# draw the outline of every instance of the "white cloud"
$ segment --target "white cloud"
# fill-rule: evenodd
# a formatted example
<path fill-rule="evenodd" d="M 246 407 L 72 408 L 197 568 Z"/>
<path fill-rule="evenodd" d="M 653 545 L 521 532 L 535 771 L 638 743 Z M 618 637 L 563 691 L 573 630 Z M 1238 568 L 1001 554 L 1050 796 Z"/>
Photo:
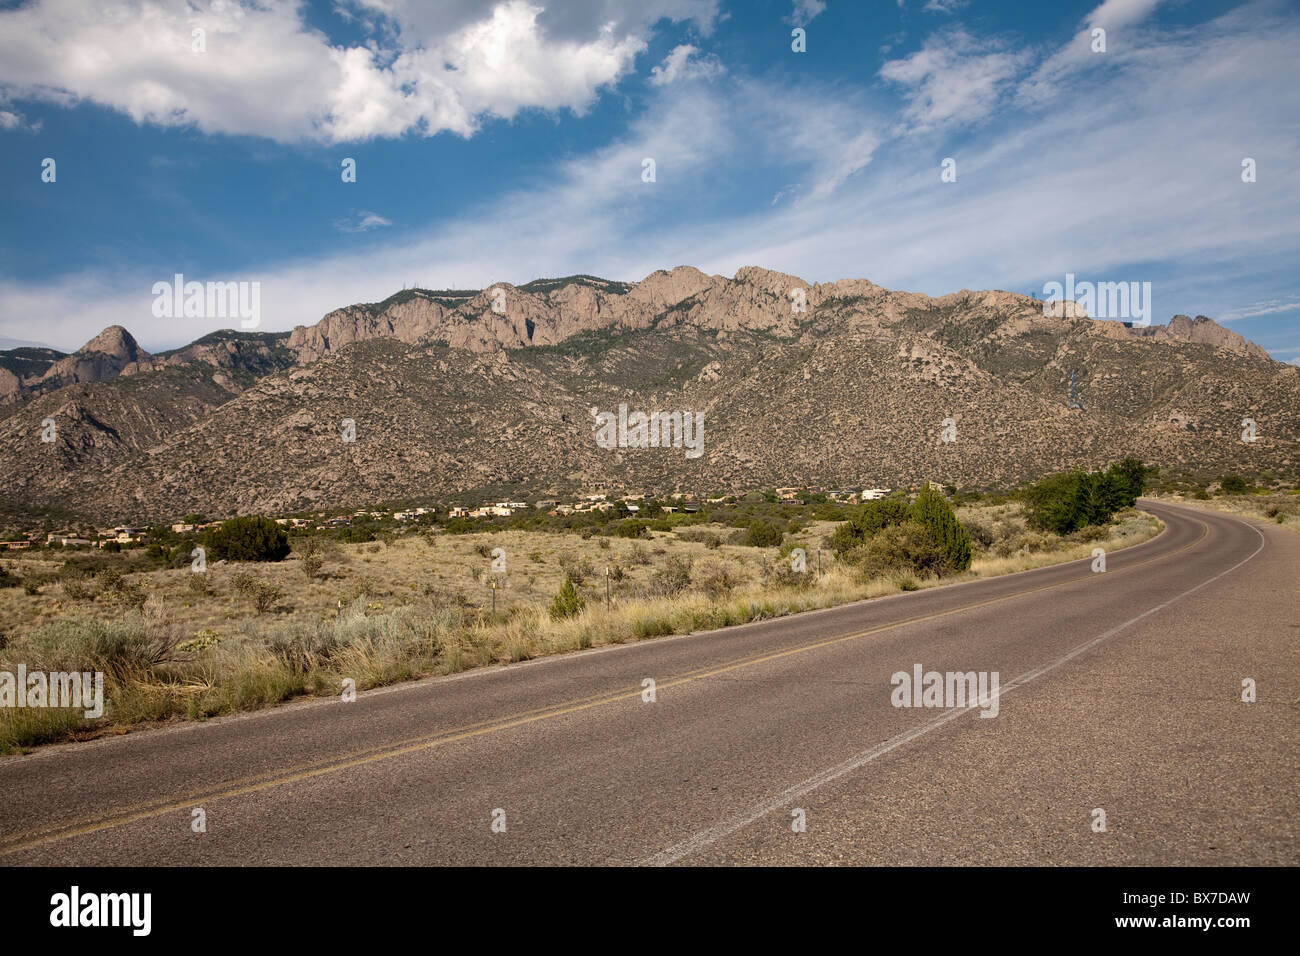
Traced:
<path fill-rule="evenodd" d="M 362 232 L 379 227 L 392 226 L 392 221 L 375 213 L 363 210 L 355 217 L 336 220 L 333 225 L 340 231 L 349 233 Z"/>
<path fill-rule="evenodd" d="M 1019 92 L 1020 102 L 1029 104 L 1041 102 L 1055 95 L 1064 81 L 1090 66 L 1113 66 L 1115 60 L 1124 60 L 1139 53 L 1144 46 L 1141 37 L 1135 34 L 1134 28 L 1153 13 L 1162 0 L 1106 0 L 1083 19 L 1076 34 L 1058 51 L 1046 59 L 1023 85 Z M 1093 52 L 1093 29 L 1105 30 L 1106 53 Z"/>
<path fill-rule="evenodd" d="M 1291 295 L 1286 300 L 1276 299 L 1256 303 L 1222 313 L 1216 317 L 1219 322 L 1229 322 L 1249 318 L 1281 313 L 1292 312 L 1300 313 L 1300 298 Z"/>
<path fill-rule="evenodd" d="M 954 13 L 964 8 L 969 4 L 969 0 L 928 0 L 922 9 L 928 12 L 950 14 Z"/>
<path fill-rule="evenodd" d="M 716 17 L 716 0 L 652 0 L 631 13 L 590 0 L 542 5 L 524 0 L 502 0 L 490 6 L 465 2 L 435 5 L 403 0 L 368 0 L 355 8 L 373 32 L 369 46 L 335 47 L 323 33 L 308 26 L 297 0 L 270 0 L 254 6 L 219 0 L 191 7 L 185 0 L 130 0 L 111 7 L 94 0 L 40 0 L 27 6 L 0 12 L 0 85 L 10 96 L 69 104 L 83 99 L 125 113 L 137 122 L 169 126 L 193 124 L 206 133 L 250 134 L 282 141 L 308 139 L 335 142 L 442 132 L 471 136 L 486 116 L 509 118 L 526 109 L 585 111 L 600 92 L 628 72 L 659 19 L 692 20 L 706 33 Z M 204 29 L 205 52 L 193 52 L 194 29 Z"/>
<path fill-rule="evenodd" d="M 1021 68 L 1025 59 L 1025 55 L 1004 51 L 992 41 L 978 41 L 961 29 L 951 29 L 927 38 L 921 49 L 903 58 L 885 62 L 878 73 L 882 78 L 903 87 L 907 103 L 903 116 L 915 129 L 922 130 L 941 125 L 961 125 L 978 123 L 992 113 L 1005 86 Z"/>
<path fill-rule="evenodd" d="M 39 132 L 42 127 L 42 121 L 30 122 L 23 113 L 11 107 L 4 97 L 0 95 L 0 130 L 11 131 L 18 131 Z"/>
<path fill-rule="evenodd" d="M 714 77 L 726 71 L 718 59 L 711 55 L 697 56 L 700 52 L 695 46 L 684 44 L 674 48 L 660 65 L 652 68 L 649 83 L 656 86 L 667 85 L 677 81 Z"/>
<path fill-rule="evenodd" d="M 794 0 L 792 12 L 786 21 L 794 26 L 805 26 L 826 10 L 826 2 L 822 0 Z"/>
<path fill-rule="evenodd" d="M 937 153 L 919 150 L 911 137 L 892 141 L 866 95 L 858 100 L 839 86 L 782 87 L 730 76 L 717 83 L 652 88 L 648 109 L 619 141 L 548 172 L 532 187 L 496 197 L 458 219 L 318 260 L 272 264 L 245 275 L 195 275 L 197 279 L 261 279 L 265 327 L 284 330 L 348 303 L 380 300 L 412 279 L 434 287 L 470 287 L 582 272 L 629 280 L 684 262 L 725 275 L 746 264 L 779 269 L 813 281 L 863 276 L 888 287 L 940 294 L 964 288 L 1036 289 L 1067 272 L 1101 280 L 1153 280 L 1156 323 L 1177 312 L 1241 319 L 1294 300 L 1293 265 L 1299 253 L 1300 180 L 1279 174 L 1248 185 L 1239 181 L 1241 155 L 1261 157 L 1261 168 L 1283 168 L 1294 150 L 1293 118 L 1300 113 L 1293 52 L 1300 44 L 1300 23 L 1256 3 L 1186 33 L 1143 36 L 1136 54 L 1060 90 L 1053 107 L 973 130 L 958 152 L 958 183 L 940 183 Z M 75 348 L 108 324 L 123 323 L 149 348 L 191 339 L 211 330 L 208 322 L 183 331 L 150 315 L 152 275 L 72 275 L 40 283 L 0 282 L 0 333 Z M 745 184 L 701 218 L 695 209 L 717 201 L 718 184 Z M 640 182 L 641 158 L 657 159 L 657 183 Z M 763 192 L 752 189 L 756 164 L 775 168 Z"/>

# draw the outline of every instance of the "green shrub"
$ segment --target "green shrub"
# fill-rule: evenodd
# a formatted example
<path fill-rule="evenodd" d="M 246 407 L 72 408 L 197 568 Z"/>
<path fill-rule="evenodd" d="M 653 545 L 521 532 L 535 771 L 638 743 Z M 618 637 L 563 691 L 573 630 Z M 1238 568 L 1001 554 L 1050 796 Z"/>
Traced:
<path fill-rule="evenodd" d="M 1090 525 L 1106 525 L 1121 508 L 1133 506 L 1144 489 L 1148 469 L 1137 459 L 1127 458 L 1103 472 L 1087 472 L 1080 470 L 1050 476 L 1028 487 L 1023 494 L 1029 510 L 1029 523 L 1035 527 L 1064 536 Z"/>
<path fill-rule="evenodd" d="M 615 534 L 620 537 L 627 538 L 645 538 L 648 534 L 648 530 L 650 526 L 648 522 L 635 519 L 629 519 L 620 522 L 615 530 Z"/>
<path fill-rule="evenodd" d="M 575 616 L 581 612 L 585 606 L 585 601 L 578 592 L 572 579 L 566 575 L 563 584 L 551 603 L 549 610 L 550 617 L 554 620 Z"/>
<path fill-rule="evenodd" d="M 1223 494 L 1242 494 L 1246 492 L 1247 486 L 1245 479 L 1241 476 L 1235 474 L 1231 474 L 1222 477 L 1220 484 L 1220 489 Z"/>
<path fill-rule="evenodd" d="M 890 525 L 875 534 L 860 548 L 846 556 L 847 560 L 857 565 L 866 577 L 872 577 L 902 573 L 913 573 L 923 575 L 940 575 L 948 569 L 947 556 L 941 544 L 935 540 L 926 528 L 913 520 L 899 524 Z"/>
<path fill-rule="evenodd" d="M 868 539 L 884 528 L 900 524 L 908 519 L 910 514 L 907 502 L 897 499 L 879 499 L 864 502 L 847 520 L 837 528 L 831 539 L 831 547 L 839 554 L 844 554 L 860 546 Z"/>
<path fill-rule="evenodd" d="M 1121 507 L 1134 507 L 1137 499 L 1144 493 L 1148 478 L 1157 470 L 1146 466 L 1141 460 L 1133 457 L 1127 457 L 1121 461 L 1112 465 L 1108 471 L 1116 485 L 1121 498 Z"/>
<path fill-rule="evenodd" d="M 250 561 L 281 561 L 289 555 L 290 549 L 287 536 L 282 528 L 270 519 L 260 516 L 248 516 L 228 520 L 205 536 L 205 544 L 210 560 Z"/>
<path fill-rule="evenodd" d="M 944 557 L 945 571 L 962 572 L 970 567 L 972 557 L 970 537 L 966 530 L 957 519 L 951 507 L 940 492 L 927 483 L 918 496 L 911 509 L 912 520 L 922 527 L 932 540 L 941 550 Z"/>
<path fill-rule="evenodd" d="M 744 537 L 744 544 L 753 547 L 772 547 L 780 544 L 783 537 L 783 531 L 773 523 L 760 520 L 749 522 Z"/>

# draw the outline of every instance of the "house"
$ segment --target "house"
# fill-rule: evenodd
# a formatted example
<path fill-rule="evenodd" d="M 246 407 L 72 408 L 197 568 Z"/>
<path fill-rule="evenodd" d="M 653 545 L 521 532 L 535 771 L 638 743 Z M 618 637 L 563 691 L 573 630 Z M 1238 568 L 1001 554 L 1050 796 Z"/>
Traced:
<path fill-rule="evenodd" d="M 468 517 L 469 512 L 466 508 L 457 506 L 449 509 L 448 514 L 448 518 L 463 518 Z"/>
<path fill-rule="evenodd" d="M 174 523 L 171 527 L 172 532 L 177 533 L 184 533 L 193 532 L 195 529 L 195 525 L 190 523 L 185 523 Z M 284 519 L 276 519 L 278 523 L 283 523 Z"/>
<path fill-rule="evenodd" d="M 861 494 L 862 500 L 876 500 L 886 498 L 890 493 L 891 489 L 887 488 L 864 488 Z"/>
<path fill-rule="evenodd" d="M 9 541 L 3 542 L 4 547 L 9 550 L 21 550 L 30 549 L 32 542 L 27 540 L 23 540 L 21 541 Z"/>
<path fill-rule="evenodd" d="M 52 533 L 47 536 L 47 544 L 52 544 L 56 543 L 63 547 L 79 547 L 88 546 L 92 543 L 87 539 L 72 533 Z"/>

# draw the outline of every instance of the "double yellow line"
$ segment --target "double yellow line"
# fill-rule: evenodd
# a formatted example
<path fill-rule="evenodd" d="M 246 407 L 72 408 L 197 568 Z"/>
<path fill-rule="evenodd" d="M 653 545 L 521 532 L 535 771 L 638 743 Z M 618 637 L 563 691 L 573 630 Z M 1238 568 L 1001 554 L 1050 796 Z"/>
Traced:
<path fill-rule="evenodd" d="M 236 797 L 391 758 L 606 705 L 640 697 L 643 688 L 636 686 L 525 711 L 501 719 L 484 721 L 322 760 L 230 781 L 215 786 L 164 797 L 69 820 L 64 820 L 0 837 L 0 857 L 53 842 L 76 837 L 191 808 L 215 800 Z M 655 689 L 670 688 L 892 630 L 998 604 L 1093 578 L 1091 574 L 933 613 L 917 616 L 851 633 L 789 648 L 740 658 L 725 664 L 704 667 L 658 682 Z M 1200 536 L 1182 548 L 1116 569 L 1120 573 L 1174 556 L 1195 546 L 1209 534 L 1209 525 L 1195 518 L 1190 518 L 1203 528 Z"/>

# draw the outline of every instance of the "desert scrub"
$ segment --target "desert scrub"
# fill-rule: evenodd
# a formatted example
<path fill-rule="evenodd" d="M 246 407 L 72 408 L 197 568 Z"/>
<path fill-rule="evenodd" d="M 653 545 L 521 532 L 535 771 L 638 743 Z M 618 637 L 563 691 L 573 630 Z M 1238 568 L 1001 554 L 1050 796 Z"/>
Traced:
<path fill-rule="evenodd" d="M 243 612 L 243 623 L 232 623 L 224 570 L 207 572 L 224 595 L 195 613 L 174 602 L 163 607 L 164 588 L 155 587 L 143 612 L 130 612 L 117 622 L 97 622 L 98 633 L 86 634 L 66 624 L 44 628 L 39 652 L 20 631 L 0 658 L 26 662 L 67 659 L 70 666 L 93 657 L 120 659 L 117 672 L 138 675 L 122 682 L 106 679 L 107 712 L 99 727 L 182 717 L 197 719 L 265 707 L 302 695 L 338 695 L 344 679 L 354 679 L 357 689 L 568 651 L 740 624 L 941 584 L 939 577 L 904 570 L 868 576 L 858 565 L 823 555 L 823 575 L 811 571 L 784 581 L 780 568 L 791 563 L 766 551 L 768 579 L 758 577 L 759 551 L 739 560 L 729 551 L 702 553 L 700 542 L 678 547 L 677 555 L 614 536 L 606 556 L 623 562 L 626 580 L 614 589 L 611 607 L 590 593 L 572 614 L 553 619 L 547 608 L 560 582 L 552 555 L 539 568 L 546 592 L 494 616 L 473 605 L 448 580 L 420 579 L 411 603 L 394 607 L 381 582 L 357 580 L 318 600 L 329 605 L 312 608 L 303 598 L 297 611 L 271 619 Z M 1088 555 L 1094 543 L 1036 534 L 1041 542 L 1054 544 L 1054 554 L 1034 550 L 1003 559 L 983 554 L 963 577 L 985 577 Z M 80 726 L 79 721 L 12 724 L 0 713 L 0 750 L 64 738 Z M 1159 524 L 1136 511 L 1121 512 L 1104 546 L 1114 551 L 1148 537 Z M 998 527 L 1018 533 L 1019 502 L 981 516 Z M 151 634 L 173 631 L 182 639 L 172 651 L 158 655 L 140 647 Z M 471 543 L 453 540 L 442 549 L 452 559 L 471 552 Z M 186 594 L 185 571 L 170 571 L 173 593 Z M 287 566 L 279 571 L 281 581 L 300 573 Z M 411 556 L 432 555 L 428 549 L 408 548 Z M 184 625 L 167 623 L 168 613 L 184 618 Z M 129 621 L 135 629 L 109 639 Z M 635 564 L 638 553 L 657 566 Z M 689 551 L 701 556 L 693 565 L 686 556 Z M 649 586 L 657 573 L 661 588 Z M 574 598 L 584 597 L 575 583 Z"/>
<path fill-rule="evenodd" d="M 729 562 L 716 559 L 710 559 L 695 566 L 692 575 L 695 586 L 705 593 L 714 597 L 724 597 L 742 583 L 744 577 L 738 568 Z"/>
<path fill-rule="evenodd" d="M 653 595 L 669 596 L 677 594 L 686 589 L 691 582 L 692 559 L 677 555 L 672 555 L 652 574 L 649 586 L 649 593 Z"/>
<path fill-rule="evenodd" d="M 570 579 L 575 585 L 581 585 L 595 571 L 591 560 L 585 557 L 575 557 L 569 554 L 562 554 L 559 559 L 559 564 L 566 577 Z"/>
<path fill-rule="evenodd" d="M 12 642 L 4 651 L 4 664 L 24 662 L 29 670 L 60 671 L 101 671 L 112 681 L 148 680 L 163 665 L 174 660 L 177 640 L 170 628 L 149 621 L 137 610 L 118 620 L 103 620 L 85 617 L 66 618 L 43 625 L 28 635 Z"/>
<path fill-rule="evenodd" d="M 247 571 L 240 571 L 233 576 L 231 582 L 235 591 L 248 599 L 259 614 L 269 611 L 283 594 L 283 589 L 272 583 L 259 580 Z"/>

